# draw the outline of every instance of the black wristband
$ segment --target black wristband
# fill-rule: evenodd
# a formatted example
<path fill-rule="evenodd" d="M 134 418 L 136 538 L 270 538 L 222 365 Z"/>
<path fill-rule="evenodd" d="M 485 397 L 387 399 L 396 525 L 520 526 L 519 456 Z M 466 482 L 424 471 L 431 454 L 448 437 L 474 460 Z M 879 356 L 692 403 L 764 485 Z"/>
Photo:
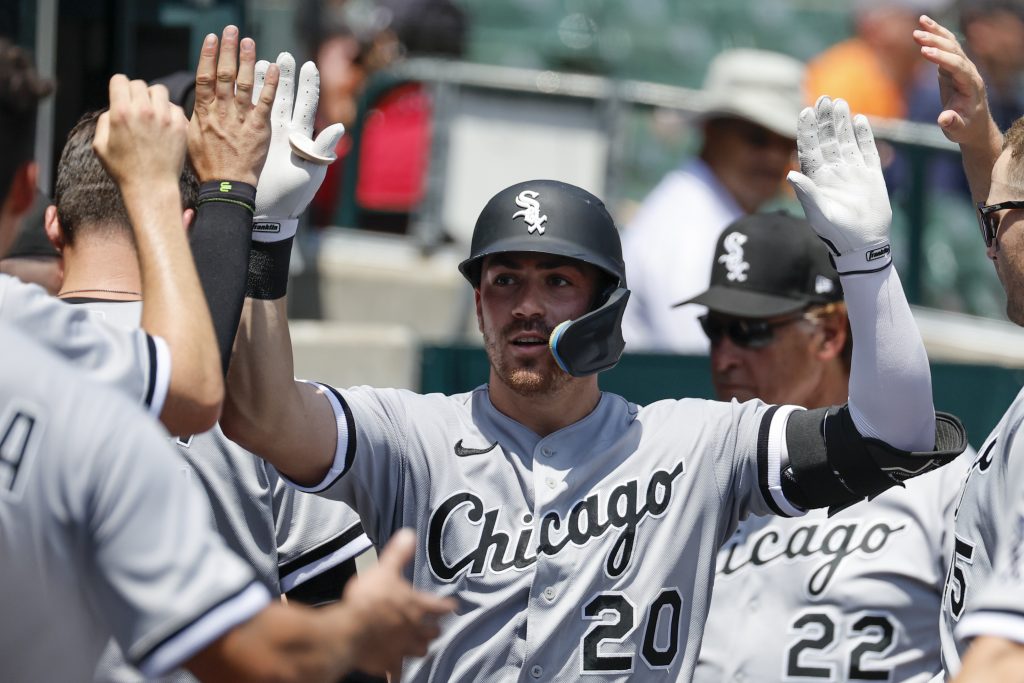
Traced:
<path fill-rule="evenodd" d="M 250 249 L 246 297 L 255 299 L 272 300 L 285 296 L 288 282 L 288 276 L 293 238 L 272 242 L 253 241 Z"/>
<path fill-rule="evenodd" d="M 240 205 L 255 214 L 256 188 L 248 183 L 237 181 L 206 181 L 200 185 L 198 196 L 197 207 L 210 202 L 222 202 Z"/>

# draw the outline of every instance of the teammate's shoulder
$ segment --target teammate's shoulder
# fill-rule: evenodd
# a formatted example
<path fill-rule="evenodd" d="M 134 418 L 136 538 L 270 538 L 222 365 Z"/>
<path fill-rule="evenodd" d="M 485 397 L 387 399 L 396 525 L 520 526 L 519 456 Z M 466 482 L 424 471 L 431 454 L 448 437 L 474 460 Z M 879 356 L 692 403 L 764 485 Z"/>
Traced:
<path fill-rule="evenodd" d="M 710 414 L 720 414 L 725 415 L 748 410 L 756 410 L 767 405 L 758 399 L 754 399 L 744 402 L 740 402 L 734 399 L 730 401 L 720 401 L 712 399 L 696 397 L 662 399 L 640 407 L 642 414 L 658 414 L 666 412 L 702 412 Z"/>

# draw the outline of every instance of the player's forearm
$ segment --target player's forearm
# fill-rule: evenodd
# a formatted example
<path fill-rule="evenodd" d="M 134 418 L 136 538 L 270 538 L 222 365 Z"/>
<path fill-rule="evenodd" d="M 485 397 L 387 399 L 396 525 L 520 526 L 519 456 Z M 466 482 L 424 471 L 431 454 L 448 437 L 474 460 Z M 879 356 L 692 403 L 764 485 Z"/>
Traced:
<path fill-rule="evenodd" d="M 989 115 L 985 133 L 977 142 L 960 144 L 963 164 L 970 188 L 972 197 L 975 202 L 987 202 L 990 188 L 992 168 L 1002 149 L 1003 137 L 994 121 Z"/>
<path fill-rule="evenodd" d="M 180 219 L 181 207 L 177 184 L 169 184 L 157 186 L 122 187 L 122 195 L 135 232 L 142 281 L 143 299 L 142 327 L 149 333 L 164 338 L 170 348 L 172 363 L 169 392 L 160 419 L 172 433 L 183 434 L 197 433 L 210 428 L 217 420 L 224 392 L 212 322 Z"/>
<path fill-rule="evenodd" d="M 929 451 L 934 447 L 935 419 L 927 355 L 894 266 L 878 272 L 843 276 L 842 281 L 854 340 L 849 387 L 849 403 L 854 422 L 863 436 L 878 438 L 898 448 L 910 451 Z"/>
<path fill-rule="evenodd" d="M 313 386 L 295 381 L 292 348 L 288 326 L 286 297 L 272 300 L 246 298 L 227 381 L 227 394 L 221 422 L 222 429 L 233 440 L 266 460 L 298 483 L 312 485 L 321 482 L 333 462 L 337 431 L 329 403 L 317 395 L 318 391 Z"/>
<path fill-rule="evenodd" d="M 200 189 L 196 218 L 190 234 L 190 242 L 197 272 L 212 319 L 221 366 L 222 375 L 226 375 L 245 296 L 256 187 L 239 181 L 216 180 L 203 183 Z"/>
<path fill-rule="evenodd" d="M 201 681 L 222 681 L 231 680 L 282 683 L 335 682 L 354 667 L 354 637 L 347 625 L 340 623 L 334 609 L 314 610 L 302 607 L 273 604 L 248 621 L 237 627 L 191 659 L 186 665 Z"/>
<path fill-rule="evenodd" d="M 964 658 L 960 673 L 953 679 L 954 683 L 1011 683 L 1024 681 L 1024 645 L 997 637 L 980 637 L 973 641 Z"/>

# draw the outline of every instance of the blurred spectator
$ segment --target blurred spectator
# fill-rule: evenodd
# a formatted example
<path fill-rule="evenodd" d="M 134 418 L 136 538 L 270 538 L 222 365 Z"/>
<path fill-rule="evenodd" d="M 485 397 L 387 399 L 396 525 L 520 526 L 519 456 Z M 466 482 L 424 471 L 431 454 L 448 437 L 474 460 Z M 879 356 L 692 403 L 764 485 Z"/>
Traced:
<path fill-rule="evenodd" d="M 341 120 L 349 131 L 336 150 L 341 161 L 332 165 L 312 205 L 311 220 L 317 226 L 338 224 L 394 232 L 406 232 L 410 215 L 425 193 L 432 110 L 429 97 L 423 85 L 389 73 L 386 68 L 404 56 L 457 57 L 464 52 L 467 24 L 464 12 L 449 0 L 383 0 L 375 4 L 350 0 L 344 3 L 328 3 L 322 8 L 329 28 L 321 33 L 315 52 L 321 78 L 320 126 Z"/>
<path fill-rule="evenodd" d="M 1024 0 L 964 0 L 959 4 L 960 24 L 966 43 L 965 48 L 970 58 L 977 66 L 986 85 L 990 111 L 1000 130 L 1007 130 L 1014 120 L 1024 114 L 1024 78 Z"/>
<path fill-rule="evenodd" d="M 740 49 L 723 52 L 710 65 L 704 85 L 710 103 L 702 118 L 704 139 L 698 156 L 666 175 L 644 201 L 622 236 L 628 283 L 633 293 L 623 321 L 627 349 L 687 353 L 707 353 L 708 343 L 698 321 L 697 312 L 672 310 L 673 305 L 704 290 L 709 277 L 716 242 L 725 227 L 744 214 L 753 213 L 778 194 L 787 172 L 793 167 L 797 118 L 802 105 L 803 64 L 789 56 L 757 50 Z"/>
<path fill-rule="evenodd" d="M 812 103 L 822 94 L 846 99 L 852 111 L 871 116 L 894 118 L 907 118 L 909 94 L 925 71 L 917 46 L 910 37 L 921 13 L 941 13 L 949 4 L 949 0 L 856 0 L 854 4 L 854 36 L 830 48 L 812 60 L 808 65 L 805 89 L 808 103 Z M 928 79 L 935 81 L 930 73 Z"/>
<path fill-rule="evenodd" d="M 346 24 L 337 21 L 321 30 L 312 53 L 320 73 L 320 99 L 314 133 L 335 122 L 342 122 L 348 133 L 340 139 L 336 151 L 339 160 L 328 167 L 327 176 L 311 205 L 311 222 L 316 227 L 334 224 L 341 192 L 344 160 L 351 150 L 359 103 L 367 83 L 374 72 L 388 65 L 397 53 L 392 34 L 385 35 L 381 29 L 372 28 L 370 33 L 358 33 Z"/>
<path fill-rule="evenodd" d="M 460 57 L 465 50 L 468 24 L 466 15 L 461 8 L 449 0 L 381 0 L 381 5 L 391 12 L 390 28 L 395 34 L 405 57 L 428 56 Z"/>

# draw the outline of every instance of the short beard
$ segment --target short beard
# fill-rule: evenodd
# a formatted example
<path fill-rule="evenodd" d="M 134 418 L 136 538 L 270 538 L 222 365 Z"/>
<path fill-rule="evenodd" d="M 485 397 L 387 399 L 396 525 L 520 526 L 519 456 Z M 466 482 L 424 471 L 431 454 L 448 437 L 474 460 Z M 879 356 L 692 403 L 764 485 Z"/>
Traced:
<path fill-rule="evenodd" d="M 551 354 L 528 366 L 508 367 L 496 340 L 484 333 L 484 344 L 491 366 L 499 380 L 515 393 L 524 397 L 531 397 L 559 393 L 568 385 L 572 377 L 558 366 Z M 535 328 L 515 323 L 501 331 L 501 338 L 506 338 L 514 332 L 521 330 L 531 330 Z M 542 329 L 536 331 L 546 337 L 550 337 L 550 330 Z"/>

